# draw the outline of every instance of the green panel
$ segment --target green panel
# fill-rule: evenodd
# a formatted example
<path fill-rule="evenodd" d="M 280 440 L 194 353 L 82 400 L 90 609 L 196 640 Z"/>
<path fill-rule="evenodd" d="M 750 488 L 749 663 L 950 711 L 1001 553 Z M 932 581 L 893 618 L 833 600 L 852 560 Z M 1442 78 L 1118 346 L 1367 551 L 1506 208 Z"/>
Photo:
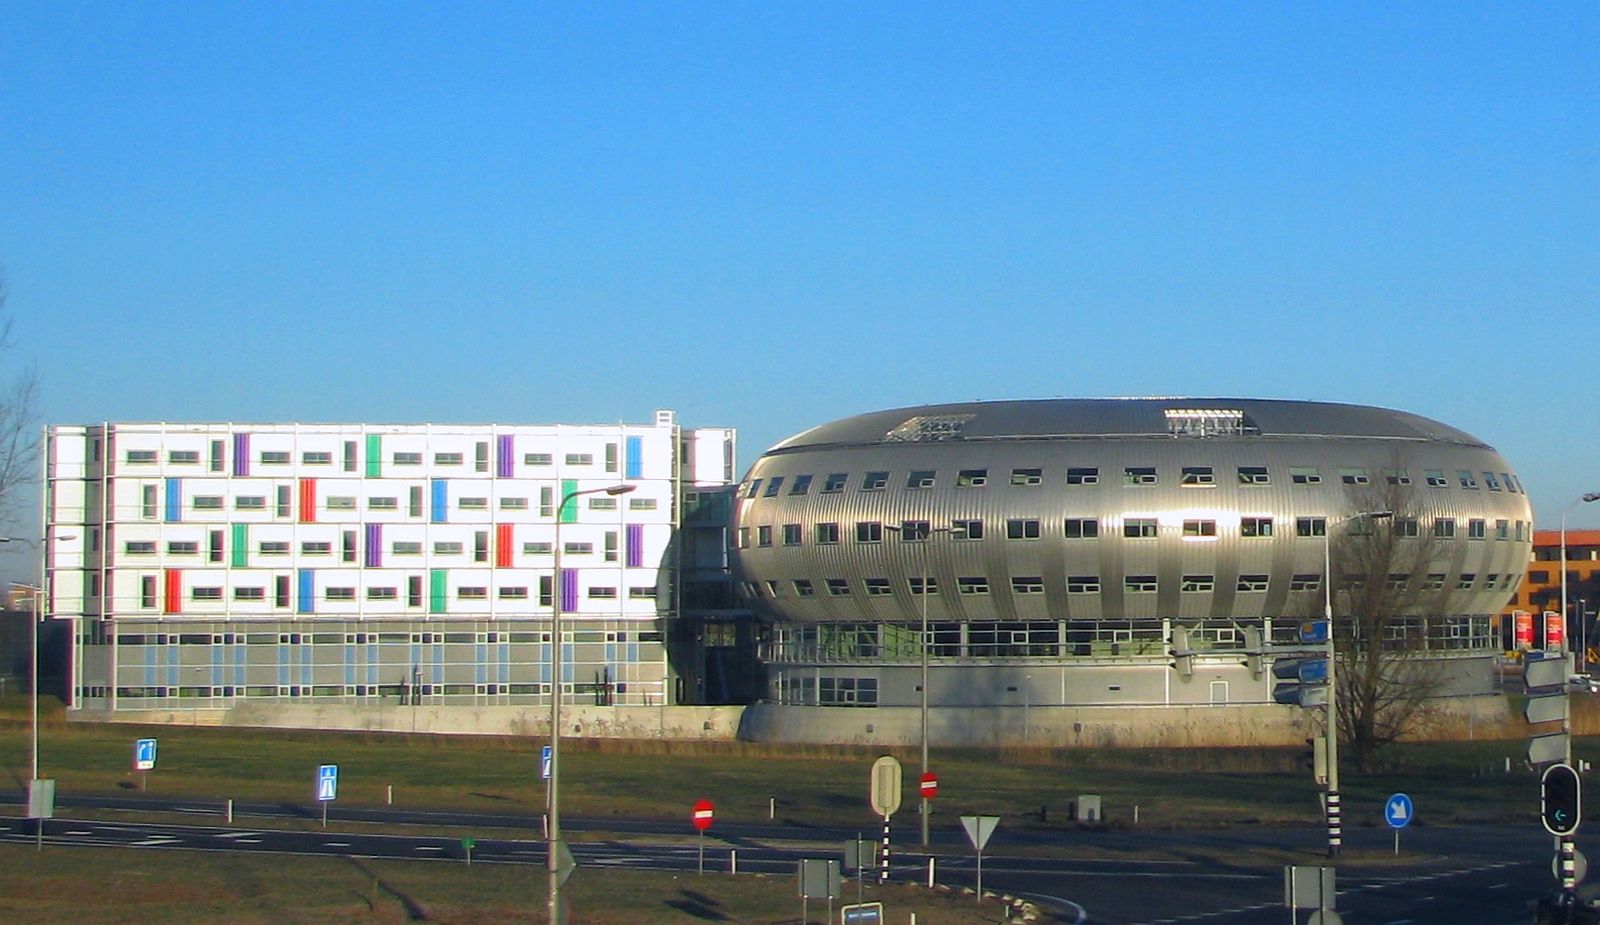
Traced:
<path fill-rule="evenodd" d="M 366 440 L 366 477 L 375 478 L 381 477 L 382 471 L 382 435 L 368 434 Z"/>
<path fill-rule="evenodd" d="M 431 569 L 430 574 L 430 613 L 445 613 L 447 605 L 447 569 Z"/>
<path fill-rule="evenodd" d="M 248 566 L 248 525 L 235 523 L 232 527 L 232 542 L 231 563 L 234 568 L 242 568 Z"/>
<path fill-rule="evenodd" d="M 577 482 L 573 480 L 563 480 L 561 484 L 562 497 L 567 500 L 562 506 L 559 513 L 559 519 L 561 523 L 570 523 L 575 522 L 577 509 L 577 497 L 569 497 L 577 488 Z"/>

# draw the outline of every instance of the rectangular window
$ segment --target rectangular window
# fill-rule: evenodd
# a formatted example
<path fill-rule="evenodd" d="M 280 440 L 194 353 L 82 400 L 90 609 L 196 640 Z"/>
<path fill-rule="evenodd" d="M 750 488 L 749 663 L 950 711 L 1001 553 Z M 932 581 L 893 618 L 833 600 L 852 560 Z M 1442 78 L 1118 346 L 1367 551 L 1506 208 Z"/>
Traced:
<path fill-rule="evenodd" d="M 769 498 L 776 497 L 780 492 L 782 486 L 785 480 L 785 476 L 774 476 L 767 481 L 766 488 L 763 497 Z"/>
<path fill-rule="evenodd" d="M 658 596 L 658 590 L 656 586 L 630 586 L 629 591 L 629 598 L 633 600 L 655 600 Z"/>
<path fill-rule="evenodd" d="M 142 508 L 141 512 L 144 519 L 151 520 L 155 519 L 157 515 L 157 485 L 144 485 L 142 489 Z"/>
<path fill-rule="evenodd" d="M 1210 486 L 1215 485 L 1215 476 L 1213 467 L 1207 466 L 1187 466 L 1182 468 L 1181 477 L 1182 486 L 1197 487 Z"/>
<path fill-rule="evenodd" d="M 1495 540 L 1505 540 L 1509 539 L 1509 521 L 1506 519 L 1497 519 L 1495 522 Z"/>
<path fill-rule="evenodd" d="M 1392 528 L 1396 537 L 1414 538 L 1420 536 L 1420 527 L 1417 517 L 1397 517 L 1393 519 Z"/>
<path fill-rule="evenodd" d="M 1099 483 L 1099 472 L 1098 467 L 1069 467 L 1067 470 L 1066 483 L 1070 486 L 1092 485 Z"/>
<path fill-rule="evenodd" d="M 604 468 L 607 473 L 616 473 L 618 466 L 619 446 L 615 443 L 606 443 L 604 453 Z"/>
<path fill-rule="evenodd" d="M 900 539 L 907 542 L 924 542 L 930 537 L 930 522 L 925 520 L 907 520 L 901 522 L 899 530 Z"/>
<path fill-rule="evenodd" d="M 240 496 L 235 499 L 235 506 L 236 510 L 247 511 L 254 511 L 265 510 L 266 506 L 266 500 L 265 496 Z"/>
<path fill-rule="evenodd" d="M 1482 540 L 1486 538 L 1486 521 L 1483 519 L 1470 519 L 1468 535 L 1469 539 L 1478 540 Z"/>
<path fill-rule="evenodd" d="M 464 454 L 459 452 L 435 452 L 433 462 L 435 466 L 458 466 L 463 464 L 464 460 Z"/>
<path fill-rule="evenodd" d="M 1081 594 L 1100 593 L 1101 586 L 1098 576 L 1069 576 L 1066 583 L 1067 593 L 1072 594 Z"/>
<path fill-rule="evenodd" d="M 528 497 L 503 497 L 499 499 L 499 508 L 503 511 L 524 511 L 528 509 L 529 505 Z"/>
<path fill-rule="evenodd" d="M 1426 469 L 1425 474 L 1426 483 L 1429 487 L 1436 488 L 1447 487 L 1448 481 L 1442 470 L 1430 469 Z"/>
<path fill-rule="evenodd" d="M 1390 573 L 1387 575 L 1386 586 L 1388 590 L 1403 590 L 1408 583 L 1409 577 L 1407 573 Z"/>
<path fill-rule="evenodd" d="M 1215 578 L 1211 575 L 1184 575 L 1180 587 L 1181 592 L 1196 593 L 1213 592 L 1215 588 Z"/>
<path fill-rule="evenodd" d="M 487 588 L 483 586 L 459 586 L 457 590 L 457 596 L 459 600 L 487 600 Z"/>
<path fill-rule="evenodd" d="M 258 550 L 260 555 L 267 556 L 279 556 L 288 555 L 290 551 L 290 543 L 287 541 L 262 541 L 259 545 Z"/>
<path fill-rule="evenodd" d="M 1159 483 L 1155 467 L 1135 467 L 1131 466 L 1124 469 L 1124 486 L 1145 486 L 1154 485 Z"/>
<path fill-rule="evenodd" d="M 1098 537 L 1098 520 L 1091 518 L 1066 518 L 1065 523 L 1065 537 L 1069 539 L 1089 539 Z"/>
<path fill-rule="evenodd" d="M 815 542 L 820 545 L 828 545 L 840 543 L 839 524 L 832 522 L 822 522 L 815 524 L 814 530 Z"/>
<path fill-rule="evenodd" d="M 330 511 L 351 511 L 356 509 L 356 500 L 354 496 L 327 496 L 325 502 L 326 509 Z"/>
<path fill-rule="evenodd" d="M 1348 485 L 1368 484 L 1370 480 L 1366 469 L 1362 467 L 1340 467 L 1339 471 L 1341 482 Z"/>
<path fill-rule="evenodd" d="M 1476 580 L 1476 573 L 1461 573 L 1458 579 L 1457 590 L 1471 590 Z"/>
<path fill-rule="evenodd" d="M 882 525 L 878 522 L 857 522 L 856 527 L 856 543 L 880 543 L 882 539 Z"/>
<path fill-rule="evenodd" d="M 463 511 L 483 511 L 488 509 L 488 499 L 485 497 L 461 497 L 458 502 L 458 508 Z"/>
<path fill-rule="evenodd" d="M 810 474 L 796 476 L 789 493 L 792 496 L 799 496 L 807 494 L 813 478 Z"/>
<path fill-rule="evenodd" d="M 783 545 L 788 546 L 797 546 L 801 545 L 801 525 L 797 523 L 792 523 L 783 525 Z"/>
<path fill-rule="evenodd" d="M 301 554 L 309 556 L 314 555 L 327 555 L 331 554 L 331 542 L 321 541 L 305 541 L 301 543 Z"/>
<path fill-rule="evenodd" d="M 951 534 L 954 539 L 961 540 L 978 540 L 983 538 L 984 532 L 983 520 L 975 519 L 952 520 Z"/>
<path fill-rule="evenodd" d="M 223 498 L 219 495 L 198 495 L 193 497 L 193 509 L 199 511 L 208 511 L 221 510 L 223 507 Z"/>
<path fill-rule="evenodd" d="M 1007 524 L 1007 539 L 1018 540 L 1040 538 L 1040 521 L 1036 519 L 1008 519 Z"/>
<path fill-rule="evenodd" d="M 935 470 L 915 470 L 909 473 L 906 484 L 906 489 L 922 489 L 933 488 L 935 484 Z"/>
<path fill-rule="evenodd" d="M 1238 481 L 1242 485 L 1264 486 L 1270 484 L 1270 476 L 1267 468 L 1262 466 L 1240 466 L 1237 470 Z"/>
<path fill-rule="evenodd" d="M 1292 484 L 1305 485 L 1321 484 L 1322 480 L 1319 469 L 1315 467 L 1291 467 L 1290 471 Z"/>
<path fill-rule="evenodd" d="M 388 497 L 374 497 L 369 499 L 369 510 L 376 511 L 398 511 L 398 498 L 390 496 Z"/>
<path fill-rule="evenodd" d="M 125 461 L 129 464 L 136 464 L 157 463 L 157 451 L 153 450 L 137 450 L 129 449 L 126 454 Z"/>
<path fill-rule="evenodd" d="M 1186 519 L 1183 523 L 1183 536 L 1190 538 L 1214 538 L 1217 534 L 1216 521 L 1204 519 Z"/>
<path fill-rule="evenodd" d="M 587 589 L 588 598 L 592 600 L 615 600 L 618 595 L 617 587 L 611 586 L 592 586 Z"/>
<path fill-rule="evenodd" d="M 956 483 L 957 487 L 984 487 L 987 482 L 987 469 L 968 469 L 959 471 Z"/>
<path fill-rule="evenodd" d="M 1392 485 L 1408 485 L 1413 483 L 1407 469 L 1401 468 L 1385 468 L 1383 471 L 1386 483 Z"/>
<path fill-rule="evenodd" d="M 333 460 L 331 451 L 306 451 L 302 453 L 302 465 L 331 465 Z"/>
<path fill-rule="evenodd" d="M 395 452 L 392 456 L 393 465 L 398 466 L 420 466 L 423 461 L 421 452 Z"/>
<path fill-rule="evenodd" d="M 168 455 L 168 462 L 171 464 L 198 464 L 200 461 L 198 451 L 190 450 L 171 450 Z"/>
<path fill-rule="evenodd" d="M 1240 527 L 1240 533 L 1242 537 L 1262 538 L 1273 536 L 1273 517 L 1254 516 L 1241 518 Z"/>
<path fill-rule="evenodd" d="M 1269 576 L 1261 574 L 1241 574 L 1237 580 L 1236 591 L 1247 593 L 1264 592 L 1268 589 Z"/>
<path fill-rule="evenodd" d="M 592 510 L 602 510 L 607 511 L 618 509 L 618 501 L 616 497 L 602 496 L 591 496 L 588 500 L 588 507 Z"/>
<path fill-rule="evenodd" d="M 839 578 L 824 579 L 829 596 L 849 596 L 851 592 L 848 580 Z"/>
<path fill-rule="evenodd" d="M 845 473 L 831 473 L 826 478 L 822 493 L 838 493 L 843 491 L 846 485 L 848 475 Z"/>
<path fill-rule="evenodd" d="M 450 541 L 436 541 L 433 545 L 433 554 L 441 556 L 458 556 L 464 553 L 464 545 L 462 542 Z"/>
<path fill-rule="evenodd" d="M 397 588 L 390 586 L 385 587 L 368 587 L 366 594 L 367 600 L 372 601 L 393 601 L 398 599 Z"/>
<path fill-rule="evenodd" d="M 985 595 L 990 593 L 990 586 L 987 577 L 981 576 L 972 576 L 970 577 L 958 577 L 958 592 L 963 595 Z"/>
<path fill-rule="evenodd" d="M 1153 518 L 1126 518 L 1123 525 L 1123 534 L 1125 538 L 1153 538 L 1157 536 L 1157 520 Z"/>
<path fill-rule="evenodd" d="M 1011 473 L 1010 484 L 1014 486 L 1036 486 L 1042 484 L 1042 468 L 1014 468 Z"/>
<path fill-rule="evenodd" d="M 1042 594 L 1044 590 L 1044 579 L 1040 576 L 1014 576 L 1011 580 L 1013 594 Z"/>
<path fill-rule="evenodd" d="M 198 553 L 198 543 L 193 541 L 169 541 L 167 545 L 167 553 L 170 555 L 190 555 Z"/>
<path fill-rule="evenodd" d="M 286 451 L 263 451 L 260 455 L 260 463 L 267 465 L 288 465 L 291 461 L 291 454 Z"/>
<path fill-rule="evenodd" d="M 926 582 L 927 594 L 932 595 L 938 595 L 939 591 L 936 578 L 932 576 L 922 577 L 921 576 L 908 578 L 908 585 L 910 592 L 913 596 L 921 596 L 924 592 L 924 583 Z"/>
<path fill-rule="evenodd" d="M 152 555 L 156 553 L 156 545 L 155 541 L 128 541 L 125 545 L 125 553 L 129 555 Z"/>
<path fill-rule="evenodd" d="M 156 599 L 156 577 L 148 575 L 141 578 L 141 586 L 140 605 L 142 609 L 153 609 L 157 606 Z"/>
<path fill-rule="evenodd" d="M 657 509 L 658 503 L 657 498 L 629 498 L 629 509 L 635 511 L 652 511 Z"/>
<path fill-rule="evenodd" d="M 1316 574 L 1296 574 L 1291 577 L 1290 591 L 1315 591 L 1321 587 L 1321 576 Z"/>
<path fill-rule="evenodd" d="M 588 453 L 570 453 L 565 455 L 565 464 L 569 466 L 589 466 L 593 465 L 593 455 Z"/>
<path fill-rule="evenodd" d="M 1442 590 L 1446 577 L 1444 573 L 1428 573 L 1424 581 L 1423 586 L 1424 590 Z"/>
<path fill-rule="evenodd" d="M 551 555 L 553 552 L 553 543 L 543 541 L 525 542 L 522 548 L 524 555 Z"/>
<path fill-rule="evenodd" d="M 224 590 L 220 587 L 195 587 L 191 589 L 191 599 L 195 601 L 218 601 L 222 599 Z"/>
<path fill-rule="evenodd" d="M 525 466 L 536 467 L 544 467 L 553 465 L 553 455 L 550 453 L 525 453 L 523 461 Z"/>
<path fill-rule="evenodd" d="M 888 578 L 866 578 L 865 583 L 866 591 L 869 596 L 882 596 L 891 594 L 892 590 Z"/>
<path fill-rule="evenodd" d="M 1157 580 L 1155 575 L 1131 575 L 1124 578 L 1124 589 L 1126 593 L 1153 593 L 1157 591 Z"/>
<path fill-rule="evenodd" d="M 757 528 L 757 545 L 760 547 L 771 547 L 773 544 L 773 534 L 771 525 L 759 525 Z"/>
<path fill-rule="evenodd" d="M 1302 517 L 1296 519 L 1296 535 L 1300 537 L 1320 537 L 1326 535 L 1326 519 L 1322 517 Z"/>
<path fill-rule="evenodd" d="M 392 545 L 392 554 L 401 556 L 422 554 L 422 543 L 419 541 L 395 541 Z"/>
<path fill-rule="evenodd" d="M 1459 484 L 1462 489 L 1471 490 L 1477 490 L 1478 486 L 1474 474 L 1468 470 L 1457 470 L 1457 475 Z"/>
<path fill-rule="evenodd" d="M 797 597 L 804 598 L 812 597 L 814 594 L 814 587 L 811 579 L 795 579 L 793 583 L 795 591 Z"/>
<path fill-rule="evenodd" d="M 877 491 L 883 490 L 886 487 L 888 479 L 888 472 L 884 471 L 873 471 L 866 473 L 860 490 L 864 492 Z"/>

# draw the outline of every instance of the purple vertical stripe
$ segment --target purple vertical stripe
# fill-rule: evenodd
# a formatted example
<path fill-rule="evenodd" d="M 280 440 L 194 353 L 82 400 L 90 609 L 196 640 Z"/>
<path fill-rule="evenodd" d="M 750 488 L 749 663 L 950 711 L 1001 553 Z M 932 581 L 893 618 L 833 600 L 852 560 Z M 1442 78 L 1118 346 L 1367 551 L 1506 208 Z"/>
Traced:
<path fill-rule="evenodd" d="M 643 524 L 628 524 L 626 530 L 626 566 L 635 568 L 643 566 L 644 549 Z"/>
<path fill-rule="evenodd" d="M 249 476 L 249 455 L 250 435 L 246 433 L 234 433 L 233 438 L 233 476 Z"/>
<path fill-rule="evenodd" d="M 513 477 L 514 441 L 513 435 L 499 435 L 498 440 L 497 476 L 503 478 L 509 478 Z"/>
<path fill-rule="evenodd" d="M 382 524 L 367 524 L 365 532 L 366 536 L 365 563 L 366 567 L 380 567 L 382 563 Z"/>
<path fill-rule="evenodd" d="M 577 570 L 573 569 L 561 569 L 561 605 L 563 613 L 569 613 L 575 611 L 577 603 L 577 583 L 578 579 Z"/>

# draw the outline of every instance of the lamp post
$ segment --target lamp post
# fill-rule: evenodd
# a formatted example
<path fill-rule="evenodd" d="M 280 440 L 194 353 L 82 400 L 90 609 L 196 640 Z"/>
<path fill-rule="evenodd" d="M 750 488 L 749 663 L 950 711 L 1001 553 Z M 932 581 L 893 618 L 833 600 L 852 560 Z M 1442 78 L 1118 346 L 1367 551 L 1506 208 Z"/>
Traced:
<path fill-rule="evenodd" d="M 1331 560 L 1331 537 L 1335 527 L 1360 519 L 1380 520 L 1393 517 L 1393 510 L 1357 512 L 1328 524 L 1324 531 L 1324 614 L 1326 623 L 1325 656 L 1327 660 L 1327 697 L 1324 737 L 1327 768 L 1327 788 L 1325 809 L 1328 837 L 1328 855 L 1335 858 L 1342 848 L 1342 832 L 1337 753 L 1338 735 L 1337 680 Z"/>
<path fill-rule="evenodd" d="M 921 563 L 922 592 L 920 606 L 920 637 L 919 641 L 920 681 L 919 691 L 920 761 L 921 776 L 929 773 L 929 660 L 930 656 L 928 610 L 931 580 L 931 550 L 928 545 L 932 533 L 949 533 L 951 528 L 946 526 L 907 530 L 901 526 L 885 525 L 885 529 L 902 534 L 903 541 L 908 533 L 914 537 L 920 533 L 920 540 L 923 544 Z M 921 796 L 919 808 L 920 842 L 925 849 L 930 844 L 930 826 L 931 804 L 927 796 Z"/>
<path fill-rule="evenodd" d="M 1581 503 L 1591 503 L 1600 499 L 1600 492 L 1589 492 L 1572 501 L 1563 509 L 1560 520 L 1560 582 L 1561 610 L 1564 632 L 1566 628 L 1566 622 L 1569 618 L 1567 590 L 1567 540 L 1566 521 L 1568 513 L 1577 505 Z"/>
<path fill-rule="evenodd" d="M 562 661 L 561 654 L 561 618 L 563 607 L 563 579 L 561 565 L 561 528 L 564 510 L 568 503 L 580 496 L 600 493 L 617 496 L 634 491 L 637 486 L 629 484 L 618 484 L 598 488 L 575 490 L 565 493 L 555 511 L 556 518 L 553 551 L 551 638 L 550 765 L 548 787 L 547 832 L 548 909 L 550 925 L 560 925 L 562 918 L 560 862 L 561 841 L 559 816 L 560 718 Z"/>
<path fill-rule="evenodd" d="M 39 626 L 43 618 L 43 605 L 41 600 L 46 582 L 46 557 L 48 537 L 36 541 L 11 537 L 0 537 L 0 544 L 23 542 L 40 550 L 40 581 L 38 585 L 21 584 L 32 591 L 32 606 L 33 614 L 31 636 L 30 698 L 31 762 L 30 791 L 39 779 L 39 642 Z M 76 535 L 59 535 L 58 540 L 74 540 Z"/>

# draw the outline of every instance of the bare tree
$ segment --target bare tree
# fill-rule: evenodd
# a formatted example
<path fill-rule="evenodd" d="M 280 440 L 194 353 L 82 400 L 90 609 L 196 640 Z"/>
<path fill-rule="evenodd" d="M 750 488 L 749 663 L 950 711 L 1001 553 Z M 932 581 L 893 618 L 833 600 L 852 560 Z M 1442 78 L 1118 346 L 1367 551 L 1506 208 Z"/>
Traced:
<path fill-rule="evenodd" d="M 1466 619 L 1450 616 L 1453 589 L 1448 587 L 1447 551 L 1397 460 L 1381 479 L 1351 492 L 1352 510 L 1364 512 L 1392 512 L 1388 518 L 1353 517 L 1338 536 L 1330 536 L 1333 583 L 1338 690 L 1338 730 L 1347 755 L 1361 771 L 1373 770 L 1380 750 L 1428 721 L 1447 679 L 1436 646 L 1449 635 L 1448 621 Z"/>
<path fill-rule="evenodd" d="M 39 440 L 37 423 L 38 373 L 34 366 L 3 362 L 14 350 L 13 318 L 6 309 L 7 293 L 3 274 L 0 274 L 0 525 L 11 525 L 20 517 L 23 500 L 22 489 L 36 481 Z"/>

